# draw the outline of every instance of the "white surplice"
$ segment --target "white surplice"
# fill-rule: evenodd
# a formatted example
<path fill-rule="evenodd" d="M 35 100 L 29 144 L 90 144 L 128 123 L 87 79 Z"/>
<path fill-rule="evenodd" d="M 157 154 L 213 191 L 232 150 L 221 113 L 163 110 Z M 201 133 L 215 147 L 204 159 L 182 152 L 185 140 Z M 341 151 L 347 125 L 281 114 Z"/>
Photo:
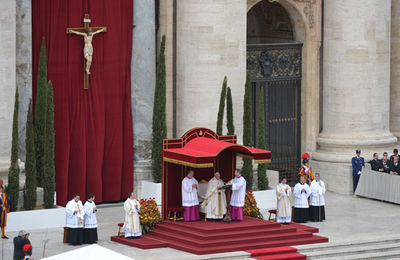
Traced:
<path fill-rule="evenodd" d="M 125 202 L 124 204 L 125 218 L 124 226 L 125 232 L 125 237 L 135 237 L 140 236 L 142 235 L 140 222 L 139 215 L 140 208 L 140 204 L 136 199 L 132 199 L 128 198 Z"/>
<path fill-rule="evenodd" d="M 293 191 L 295 198 L 295 208 L 309 208 L 308 199 L 311 193 L 311 190 L 308 184 L 304 183 L 305 184 L 297 183 L 294 188 L 294 191 Z M 300 191 L 305 188 L 305 192 Z"/>
<path fill-rule="evenodd" d="M 280 183 L 281 184 L 278 184 L 276 188 L 277 202 L 277 222 L 280 223 L 287 223 L 291 222 L 291 217 L 292 209 L 290 204 L 291 188 L 289 185 Z"/>
<path fill-rule="evenodd" d="M 187 177 L 185 177 L 182 182 L 182 205 L 185 207 L 189 207 L 199 205 L 198 197 L 197 188 L 193 188 L 194 184 L 198 185 L 198 183 L 196 179 L 192 177 L 191 178 Z"/>
<path fill-rule="evenodd" d="M 326 191 L 326 189 L 323 181 L 321 180 L 318 181 L 318 182 L 315 180 L 313 180 L 310 187 L 311 191 L 310 205 L 313 206 L 324 206 L 325 204 L 324 195 Z"/>
<path fill-rule="evenodd" d="M 86 201 L 84 205 L 84 210 L 85 214 L 84 219 L 84 228 L 97 228 L 97 221 L 96 212 L 94 209 L 96 206 L 94 202 L 92 201 Z"/>
<path fill-rule="evenodd" d="M 224 185 L 224 183 L 221 179 L 217 180 L 214 176 L 208 183 L 207 190 L 203 204 L 205 208 L 206 217 L 212 219 L 222 219 L 223 217 L 226 213 L 226 205 L 227 207 L 226 199 L 225 190 L 221 189 Z"/>
<path fill-rule="evenodd" d="M 66 226 L 69 228 L 82 228 L 83 226 L 84 214 L 85 216 L 84 208 L 81 201 L 80 200 L 77 202 L 73 199 L 67 203 L 66 208 Z M 79 212 L 75 213 L 73 213 L 77 210 Z"/>
<path fill-rule="evenodd" d="M 246 181 L 241 175 L 240 177 L 236 177 L 233 179 L 232 188 L 232 193 L 230 203 L 231 206 L 239 207 L 243 207 L 245 202 L 246 186 Z"/>

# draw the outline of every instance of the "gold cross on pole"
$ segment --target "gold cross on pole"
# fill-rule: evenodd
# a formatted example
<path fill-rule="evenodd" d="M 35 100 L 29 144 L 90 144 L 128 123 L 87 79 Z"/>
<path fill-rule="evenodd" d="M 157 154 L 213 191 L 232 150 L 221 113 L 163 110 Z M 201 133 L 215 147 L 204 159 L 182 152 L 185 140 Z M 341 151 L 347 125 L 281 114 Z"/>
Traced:
<path fill-rule="evenodd" d="M 103 26 L 104 27 L 90 27 L 90 23 L 91 21 L 89 17 L 89 14 L 85 14 L 83 21 L 84 21 L 84 27 L 74 28 L 67 28 L 66 31 L 67 34 L 74 34 L 78 35 L 83 36 L 84 42 L 83 57 L 84 55 L 84 89 L 87 90 L 89 86 L 89 82 L 90 68 L 92 62 L 93 54 L 93 46 L 92 44 L 93 36 L 100 33 L 108 31 L 107 30 L 107 28 Z"/>

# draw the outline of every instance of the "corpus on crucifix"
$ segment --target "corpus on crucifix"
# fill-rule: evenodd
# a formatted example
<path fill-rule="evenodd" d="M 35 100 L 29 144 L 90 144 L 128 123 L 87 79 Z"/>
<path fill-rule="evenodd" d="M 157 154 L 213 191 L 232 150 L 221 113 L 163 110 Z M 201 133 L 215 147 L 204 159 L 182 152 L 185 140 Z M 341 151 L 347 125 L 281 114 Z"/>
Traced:
<path fill-rule="evenodd" d="M 91 21 L 89 18 L 89 14 L 85 14 L 84 21 L 84 27 L 74 28 L 67 28 L 66 33 L 69 34 L 74 34 L 78 35 L 83 36 L 84 40 L 84 47 L 83 51 L 84 61 L 84 89 L 88 89 L 88 87 L 89 83 L 88 78 L 90 74 L 90 67 L 92 62 L 93 52 L 93 46 L 92 44 L 93 36 L 100 33 L 105 32 L 106 32 L 107 28 L 105 27 L 90 27 L 89 25 Z"/>

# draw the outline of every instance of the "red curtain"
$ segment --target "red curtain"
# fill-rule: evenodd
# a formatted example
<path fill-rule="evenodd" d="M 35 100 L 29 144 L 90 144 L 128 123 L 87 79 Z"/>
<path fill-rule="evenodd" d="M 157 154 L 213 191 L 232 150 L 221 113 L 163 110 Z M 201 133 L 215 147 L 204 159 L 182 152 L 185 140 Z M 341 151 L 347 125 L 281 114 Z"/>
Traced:
<path fill-rule="evenodd" d="M 131 112 L 130 66 L 131 62 L 133 6 L 133 0 L 32 0 L 33 26 L 33 97 L 36 97 L 37 72 L 41 40 L 45 37 L 47 53 L 48 80 L 52 81 L 54 89 L 55 117 L 55 156 L 57 205 L 65 205 L 74 192 L 86 197 L 90 193 L 95 193 L 97 202 L 110 201 L 118 201 L 126 197 L 133 187 L 133 138 Z M 84 74 L 83 37 L 66 33 L 66 27 L 83 27 L 83 18 L 86 13 L 90 15 L 90 26 L 106 26 L 108 31 L 93 36 L 93 61 L 91 67 L 89 90 L 84 90 L 83 81 Z"/>

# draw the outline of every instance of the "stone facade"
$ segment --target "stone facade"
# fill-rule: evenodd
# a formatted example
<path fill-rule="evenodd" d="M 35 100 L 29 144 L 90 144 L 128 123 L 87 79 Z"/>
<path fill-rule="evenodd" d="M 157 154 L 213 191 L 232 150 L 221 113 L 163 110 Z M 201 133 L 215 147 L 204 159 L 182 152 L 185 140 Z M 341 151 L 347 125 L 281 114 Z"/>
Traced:
<path fill-rule="evenodd" d="M 16 1 L 0 0 L 1 11 L 0 14 L 0 90 L 1 95 L 0 100 L 0 168 L 3 170 L 8 168 L 10 158 L 11 146 L 12 124 L 15 91 L 16 87 Z"/>
<path fill-rule="evenodd" d="M 391 132 L 399 138 L 400 136 L 400 101 L 399 103 L 400 95 L 400 36 L 400 1 L 396 0 L 392 0 L 391 3 L 391 50 L 390 79 L 390 128 Z"/>

